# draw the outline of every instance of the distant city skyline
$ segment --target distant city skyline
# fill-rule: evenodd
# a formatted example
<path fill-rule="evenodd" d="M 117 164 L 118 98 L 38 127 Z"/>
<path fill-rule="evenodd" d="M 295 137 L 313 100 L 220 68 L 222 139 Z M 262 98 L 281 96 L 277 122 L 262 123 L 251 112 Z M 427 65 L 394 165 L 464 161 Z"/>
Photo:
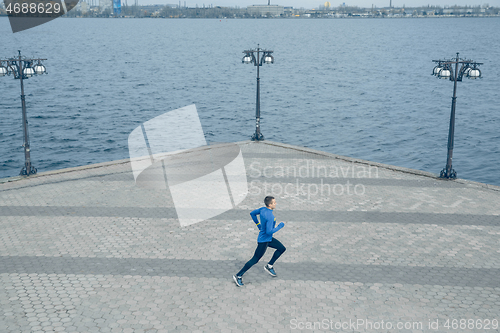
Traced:
<path fill-rule="evenodd" d="M 433 6 L 452 6 L 456 5 L 461 6 L 475 6 L 488 4 L 495 7 L 500 7 L 500 0 L 495 0 L 491 1 L 485 0 L 392 0 L 392 7 L 417 7 L 430 5 Z M 214 5 L 212 6 L 245 7 L 252 5 L 267 5 L 267 0 L 205 0 L 190 0 L 186 2 L 186 6 L 191 7 L 199 6 L 200 7 Z M 291 6 L 295 8 L 318 8 L 325 3 L 325 1 L 311 0 L 271 0 L 271 5 Z M 344 5 L 369 8 L 373 6 L 380 8 L 389 7 L 390 0 L 346 0 Z M 139 5 L 158 4 L 178 4 L 179 0 L 139 0 Z M 339 0 L 330 1 L 331 7 L 335 8 L 342 5 L 345 1 Z M 182 0 L 180 5 L 184 6 L 184 0 Z M 128 0 L 129 3 L 134 0 Z"/>

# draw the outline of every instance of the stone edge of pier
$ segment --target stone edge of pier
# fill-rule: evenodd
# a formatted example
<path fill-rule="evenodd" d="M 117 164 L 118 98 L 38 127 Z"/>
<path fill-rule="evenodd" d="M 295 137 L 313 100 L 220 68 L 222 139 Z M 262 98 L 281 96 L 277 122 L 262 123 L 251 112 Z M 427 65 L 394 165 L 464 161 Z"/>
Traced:
<path fill-rule="evenodd" d="M 340 160 L 351 163 L 355 163 L 373 166 L 389 170 L 431 178 L 441 181 L 451 181 L 459 183 L 483 188 L 500 192 L 500 186 L 492 185 L 459 178 L 452 180 L 442 179 L 436 174 L 430 172 L 414 169 L 391 165 L 345 156 L 339 155 L 305 147 L 298 146 L 272 141 L 266 141 L 256 142 L 249 140 L 234 142 L 236 144 L 241 145 L 253 143 L 256 144 L 265 144 L 278 147 L 290 149 L 298 151 L 322 156 Z M 29 177 L 35 178 L 65 173 L 76 172 L 85 170 L 101 168 L 113 165 L 125 164 L 130 162 L 129 158 L 125 159 L 109 161 L 81 166 L 48 171 L 39 173 Z M 0 184 L 18 181 L 28 178 L 27 176 L 13 176 L 15 177 L 0 178 Z M 200 149 L 208 149 L 212 146 L 209 145 Z"/>

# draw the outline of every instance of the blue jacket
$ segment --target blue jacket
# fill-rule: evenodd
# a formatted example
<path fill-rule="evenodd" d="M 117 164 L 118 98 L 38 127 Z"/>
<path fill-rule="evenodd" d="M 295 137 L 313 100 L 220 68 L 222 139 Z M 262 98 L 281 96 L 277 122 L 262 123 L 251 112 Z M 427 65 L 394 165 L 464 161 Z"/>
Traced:
<path fill-rule="evenodd" d="M 259 229 L 260 230 L 257 241 L 259 243 L 267 242 L 271 242 L 274 233 L 275 233 L 285 226 L 282 221 L 277 227 L 275 226 L 276 220 L 273 214 L 272 210 L 266 207 L 262 207 L 255 210 L 250 213 L 253 220 Z M 260 224 L 257 218 L 257 215 L 260 215 Z"/>

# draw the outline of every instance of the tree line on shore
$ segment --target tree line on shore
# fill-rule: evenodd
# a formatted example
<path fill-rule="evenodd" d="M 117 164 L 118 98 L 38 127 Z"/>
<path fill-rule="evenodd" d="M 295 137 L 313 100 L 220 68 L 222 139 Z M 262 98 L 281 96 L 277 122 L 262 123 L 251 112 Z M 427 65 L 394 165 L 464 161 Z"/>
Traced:
<path fill-rule="evenodd" d="M 77 7 L 74 8 L 65 15 L 67 17 L 140 17 L 177 18 L 283 18 L 291 17 L 322 18 L 349 17 L 409 17 L 450 16 L 496 16 L 500 15 L 500 8 L 486 5 L 480 6 L 462 6 L 444 7 L 436 6 L 416 7 L 364 8 L 349 6 L 341 6 L 333 8 L 306 9 L 300 8 L 284 7 L 283 13 L 279 15 L 274 15 L 266 12 L 256 13 L 247 9 L 247 7 L 223 7 L 219 6 L 199 7 L 186 7 L 167 5 L 129 6 L 122 6 L 119 14 L 113 13 L 113 9 L 109 7 L 103 9 L 97 6 L 91 7 L 85 4 L 85 9 L 80 2 Z M 7 15 L 5 8 L 0 8 L 0 15 Z"/>

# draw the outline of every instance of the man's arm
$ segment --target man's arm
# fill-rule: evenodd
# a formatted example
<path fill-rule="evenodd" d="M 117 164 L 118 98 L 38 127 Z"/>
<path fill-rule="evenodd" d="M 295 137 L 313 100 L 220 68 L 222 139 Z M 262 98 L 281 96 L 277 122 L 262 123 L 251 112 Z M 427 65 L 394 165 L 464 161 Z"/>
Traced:
<path fill-rule="evenodd" d="M 267 212 L 265 213 L 266 223 L 266 234 L 271 235 L 271 236 L 282 228 L 284 227 L 284 223 L 282 222 L 277 226 L 274 228 L 273 229 L 274 216 L 271 212 Z M 262 215 L 261 218 L 262 220 Z"/>
<path fill-rule="evenodd" d="M 259 220 L 258 222 L 257 215 L 261 214 L 260 213 L 260 209 L 261 208 L 257 209 L 251 212 L 250 214 L 254 222 L 257 226 L 259 229 L 260 231 L 261 227 Z"/>

